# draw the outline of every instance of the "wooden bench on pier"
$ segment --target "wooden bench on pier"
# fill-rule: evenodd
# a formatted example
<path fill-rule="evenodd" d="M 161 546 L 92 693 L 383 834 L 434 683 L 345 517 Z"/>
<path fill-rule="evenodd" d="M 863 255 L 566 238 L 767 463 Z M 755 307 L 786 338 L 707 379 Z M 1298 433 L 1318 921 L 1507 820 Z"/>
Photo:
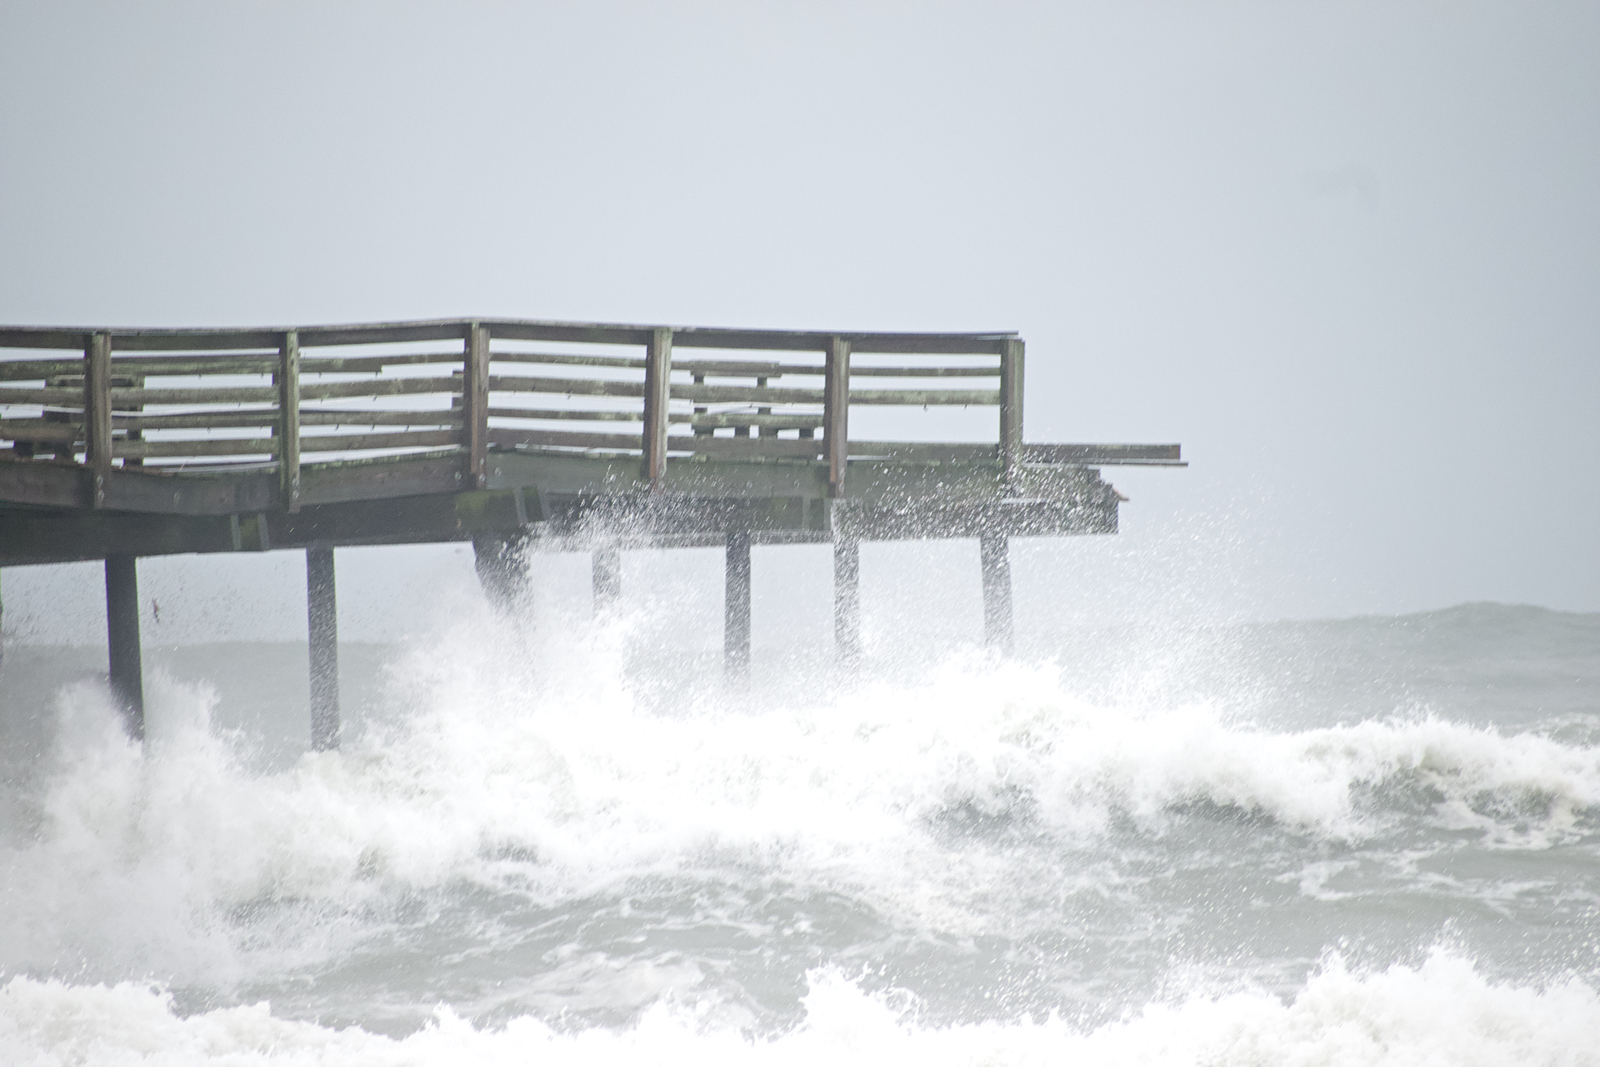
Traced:
<path fill-rule="evenodd" d="M 339 739 L 333 550 L 337 547 L 472 540 L 487 593 L 502 604 L 517 598 L 527 550 L 592 550 L 597 603 L 616 597 L 623 548 L 725 545 L 727 588 L 724 650 L 730 673 L 749 671 L 751 544 L 833 543 L 835 632 L 841 658 L 860 657 L 858 554 L 861 540 L 967 537 L 981 541 L 986 640 L 1003 650 L 1011 644 L 1008 537 L 1117 532 L 1119 496 L 1096 469 L 1106 465 L 1182 465 L 1179 445 L 1030 444 L 1023 439 L 1023 341 L 1014 334 L 860 333 L 694 328 L 481 319 L 292 328 L 138 329 L 0 327 L 0 566 L 105 560 L 111 683 L 136 737 L 144 730 L 136 562 L 141 555 L 304 549 L 311 639 L 313 744 L 327 749 Z M 954 408 L 989 412 L 982 442 L 852 437 L 852 417 L 892 427 L 985 425 L 981 416 L 948 416 Z"/>

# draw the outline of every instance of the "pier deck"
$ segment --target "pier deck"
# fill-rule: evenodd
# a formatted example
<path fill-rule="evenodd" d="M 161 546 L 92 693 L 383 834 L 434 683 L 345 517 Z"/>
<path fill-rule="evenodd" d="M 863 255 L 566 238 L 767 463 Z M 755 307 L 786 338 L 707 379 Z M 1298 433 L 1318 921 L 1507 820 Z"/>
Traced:
<path fill-rule="evenodd" d="M 0 327 L 0 566 L 106 559 L 113 684 L 131 706 L 143 706 L 137 679 L 137 557 L 177 553 L 308 550 L 310 612 L 325 643 L 331 636 L 334 547 L 472 540 L 491 595 L 515 597 L 521 550 L 594 550 L 597 601 L 615 596 L 617 552 L 626 547 L 728 546 L 728 664 L 736 674 L 748 667 L 748 555 L 751 544 L 834 543 L 836 620 L 842 656 L 859 654 L 855 556 L 860 540 L 976 536 L 983 544 L 987 633 L 997 645 L 1010 643 L 1007 537 L 1116 532 L 1119 497 L 1096 468 L 1112 465 L 1182 465 L 1179 445 L 1029 444 L 1023 437 L 1023 341 L 1014 334 L 838 333 L 467 319 L 344 326 L 182 330 Z M 870 408 L 907 439 L 876 439 L 851 431 Z M 959 424 L 970 441 L 927 440 L 927 428 Z M 336 691 L 332 719 L 318 744 L 337 740 Z"/>

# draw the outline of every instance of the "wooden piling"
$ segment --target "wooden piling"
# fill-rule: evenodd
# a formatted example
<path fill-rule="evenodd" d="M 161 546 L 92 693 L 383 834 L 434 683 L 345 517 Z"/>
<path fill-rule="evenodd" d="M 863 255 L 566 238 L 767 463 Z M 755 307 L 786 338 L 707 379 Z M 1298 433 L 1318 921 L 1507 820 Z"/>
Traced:
<path fill-rule="evenodd" d="M 751 538 L 748 530 L 730 529 L 726 535 L 725 558 L 725 626 L 724 649 L 725 672 L 734 681 L 748 680 L 751 658 Z"/>
<path fill-rule="evenodd" d="M 862 656 L 859 579 L 859 541 L 855 536 L 836 534 L 833 543 L 833 566 L 834 626 L 837 658 L 842 665 L 850 669 L 858 666 Z"/>
<path fill-rule="evenodd" d="M 502 612 L 511 611 L 527 595 L 527 574 L 524 554 L 526 543 L 522 538 L 509 539 L 497 536 L 481 536 L 473 538 L 475 569 L 486 596 L 494 607 Z"/>
<path fill-rule="evenodd" d="M 143 741 L 145 731 L 137 569 L 137 557 L 129 555 L 110 555 L 104 561 L 110 685 L 115 700 L 124 716 L 129 734 L 133 739 Z"/>
<path fill-rule="evenodd" d="M 613 609 L 621 594 L 621 563 L 620 550 L 615 544 L 607 543 L 596 546 L 592 553 L 592 583 L 594 611 L 598 615 Z"/>
<path fill-rule="evenodd" d="M 336 585 L 334 551 L 331 547 L 313 547 L 306 550 L 310 683 L 311 741 L 314 750 L 321 751 L 339 748 L 340 727 Z"/>
<path fill-rule="evenodd" d="M 1008 551 L 1008 537 L 1003 534 L 985 534 L 980 537 L 980 550 L 983 594 L 985 645 L 1004 653 L 1010 653 L 1013 646 L 1012 596 Z"/>

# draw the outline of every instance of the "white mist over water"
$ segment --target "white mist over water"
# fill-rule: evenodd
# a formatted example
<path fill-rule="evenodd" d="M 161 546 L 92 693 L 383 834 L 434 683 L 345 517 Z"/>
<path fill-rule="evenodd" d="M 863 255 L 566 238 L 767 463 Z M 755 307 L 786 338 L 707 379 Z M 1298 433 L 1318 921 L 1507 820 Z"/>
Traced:
<path fill-rule="evenodd" d="M 76 683 L 58 692 L 50 755 L 12 782 L 0 894 L 7 920 L 0 938 L 0 1042 L 22 1062 L 241 1062 L 444 1062 L 452 1059 L 857 1061 L 902 1053 L 936 1062 L 1446 1062 L 1582 1062 L 1600 1042 L 1596 905 L 1600 898 L 1600 730 L 1593 727 L 1593 681 L 1570 684 L 1563 703 L 1529 680 L 1501 687 L 1498 723 L 1417 694 L 1486 642 L 1531 677 L 1586 671 L 1592 618 L 1517 609 L 1457 609 L 1412 625 L 1411 697 L 1368 715 L 1355 695 L 1329 700 L 1325 674 L 1238 686 L 1250 697 L 1134 686 L 1108 700 L 1070 655 L 1003 662 L 970 650 L 934 663 L 893 662 L 853 683 L 802 668 L 770 669 L 749 694 L 706 683 L 707 656 L 646 654 L 637 619 L 595 627 L 549 609 L 509 622 L 470 602 L 447 607 L 432 630 L 396 651 L 338 753 L 307 753 L 282 768 L 256 759 L 257 737 L 216 729 L 218 695 L 207 684 L 170 676 L 152 681 L 146 750 L 127 743 L 98 684 Z M 1190 654 L 1219 657 L 1222 644 L 1301 649 L 1382 676 L 1361 648 L 1402 646 L 1393 619 L 1237 631 Z M 1526 648 L 1546 648 L 1550 663 L 1529 665 Z M 1588 727 L 1567 712 L 1588 702 Z"/>

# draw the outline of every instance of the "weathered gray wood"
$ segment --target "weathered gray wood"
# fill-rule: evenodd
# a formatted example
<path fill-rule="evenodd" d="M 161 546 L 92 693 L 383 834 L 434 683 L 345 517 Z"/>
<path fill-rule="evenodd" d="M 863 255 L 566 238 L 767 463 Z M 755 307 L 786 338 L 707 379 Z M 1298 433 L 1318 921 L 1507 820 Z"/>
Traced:
<path fill-rule="evenodd" d="M 0 360 L 0 381 L 42 381 L 61 375 L 82 374 L 84 369 L 83 358 L 71 359 L 26 359 Z"/>
<path fill-rule="evenodd" d="M 460 389 L 460 379 L 453 377 L 390 377 L 342 382 L 301 383 L 301 401 L 346 398 L 454 393 Z"/>
<path fill-rule="evenodd" d="M 800 414 L 762 414 L 720 413 L 716 414 L 673 415 L 670 421 L 674 423 L 686 423 L 698 428 L 757 427 L 774 432 L 787 429 L 818 429 L 824 425 L 822 415 Z"/>
<path fill-rule="evenodd" d="M 819 366 L 781 364 L 774 361 L 676 360 L 672 369 L 689 373 L 698 381 L 706 377 L 763 378 L 778 378 L 790 373 L 801 375 L 820 376 L 823 369 Z"/>
<path fill-rule="evenodd" d="M 109 334 L 103 332 L 92 335 L 86 358 L 85 386 L 82 392 L 82 402 L 85 413 L 87 461 L 90 479 L 90 506 L 96 508 L 104 505 L 106 482 L 113 466 L 113 443 L 111 421 L 111 395 L 110 384 L 111 340 Z"/>
<path fill-rule="evenodd" d="M 434 448 L 454 444 L 458 439 L 457 431 L 446 429 L 366 434 L 341 434 L 301 435 L 301 452 L 354 451 L 393 448 Z"/>
<path fill-rule="evenodd" d="M 592 588 L 594 609 L 597 614 L 603 614 L 614 609 L 621 593 L 621 551 L 615 542 L 602 542 L 592 550 Z"/>
<path fill-rule="evenodd" d="M 676 327 L 679 348 L 697 348 L 825 352 L 833 336 L 844 336 L 859 352 L 923 354 L 999 354 L 1010 333 L 891 333 L 861 332 L 838 334 L 822 331 L 763 330 L 698 327 Z M 286 327 L 213 329 L 117 329 L 119 349 L 134 351 L 191 351 L 209 349 L 258 349 L 271 353 Z M 467 319 L 299 327 L 303 347 L 413 342 L 461 338 L 468 325 Z M 608 344 L 647 344 L 656 326 L 496 319 L 482 321 L 495 335 L 509 340 L 578 342 Z M 88 328 L 9 327 L 0 329 L 0 348 L 68 349 L 85 347 Z"/>
<path fill-rule="evenodd" d="M 115 443 L 113 451 L 116 458 L 153 458 L 243 456 L 257 455 L 275 456 L 279 438 L 273 437 L 256 437 L 252 438 L 213 438 L 189 440 L 122 440 Z"/>
<path fill-rule="evenodd" d="M 278 405 L 279 421 L 276 428 L 276 445 L 275 456 L 279 464 L 279 487 L 282 506 L 289 512 L 297 512 L 300 506 L 300 431 L 301 423 L 300 400 L 300 351 L 297 331 L 292 330 L 285 332 L 277 370 Z"/>
<path fill-rule="evenodd" d="M 859 540 L 852 534 L 835 530 L 833 542 L 833 605 L 836 654 L 841 664 L 848 668 L 859 666 L 863 651 L 861 635 L 859 573 Z"/>
<path fill-rule="evenodd" d="M 451 409 L 411 410 L 394 411 L 373 409 L 349 410 L 307 408 L 301 407 L 301 426 L 407 426 L 418 430 L 440 428 L 459 430 L 464 424 L 458 412 Z"/>
<path fill-rule="evenodd" d="M 836 337 L 832 339 L 827 359 L 824 398 L 824 436 L 829 473 L 830 492 L 837 496 L 842 490 L 847 472 L 850 359 L 851 346 L 849 341 Z"/>
<path fill-rule="evenodd" d="M 0 327 L 0 348 L 52 350 L 86 350 L 92 330 L 80 328 L 24 327 Z"/>
<path fill-rule="evenodd" d="M 965 377 L 996 378 L 1002 374 L 998 366 L 963 367 L 957 366 L 919 367 L 886 367 L 853 365 L 851 369 L 852 377 L 873 376 L 903 378 L 936 377 L 940 378 Z"/>
<path fill-rule="evenodd" d="M 53 406 L 81 410 L 86 400 L 86 391 L 84 387 L 47 387 L 42 388 L 30 387 L 0 387 L 0 405 L 19 404 Z"/>
<path fill-rule="evenodd" d="M 464 362 L 464 353 L 458 349 L 453 351 L 444 350 L 420 353 L 397 353 L 369 356 L 347 357 L 334 357 L 320 356 L 303 358 L 302 369 L 304 374 L 345 373 L 365 373 L 380 372 L 390 367 L 422 365 L 448 365 L 461 366 Z"/>
<path fill-rule="evenodd" d="M 751 402 L 818 405 L 824 403 L 824 391 L 820 389 L 684 383 L 674 385 L 672 395 L 676 399 L 701 403 L 747 403 Z"/>
<path fill-rule="evenodd" d="M 632 451 L 643 451 L 642 434 L 614 434 L 490 427 L 488 434 L 489 444 L 508 447 L 520 445 L 543 447 L 581 448 Z"/>
<path fill-rule="evenodd" d="M 82 423 L 62 422 L 37 418 L 0 420 L 0 439 L 7 439 L 70 444 L 83 439 Z"/>
<path fill-rule="evenodd" d="M 468 331 L 462 386 L 462 407 L 464 424 L 462 442 L 466 455 L 466 476 L 469 487 L 482 488 L 486 483 L 486 461 L 490 367 L 489 356 L 490 342 L 488 329 L 475 322 Z"/>
<path fill-rule="evenodd" d="M 1008 553 L 1008 537 L 1002 533 L 988 533 L 979 537 L 984 611 L 984 632 L 986 645 L 999 651 L 1010 654 L 1013 645 L 1012 593 Z"/>
<path fill-rule="evenodd" d="M 306 549 L 306 559 L 310 677 L 310 715 L 312 748 L 318 751 L 338 749 L 340 736 L 340 715 L 336 581 L 334 548 L 318 546 Z"/>
<path fill-rule="evenodd" d="M 640 382 L 616 381 L 597 379 L 577 379 L 534 376 L 513 376 L 492 375 L 491 388 L 497 392 L 524 392 L 640 398 L 646 395 L 647 384 Z"/>
<path fill-rule="evenodd" d="M 1001 461 L 1008 478 L 1014 481 L 1024 462 L 1023 443 L 1023 380 L 1024 344 L 1021 339 L 1011 339 L 1006 342 L 1001 360 L 1000 419 L 1000 437 L 999 441 Z"/>
<path fill-rule="evenodd" d="M 185 413 L 136 414 L 113 412 L 113 429 L 205 429 L 278 427 L 282 420 L 281 409 L 275 407 L 250 410 L 207 410 Z M 459 415 L 448 409 L 421 411 L 391 411 L 372 409 L 350 410 L 332 410 L 301 406 L 299 410 L 300 426 L 353 426 L 402 425 L 420 428 L 459 428 L 462 424 Z M 32 422 L 44 424 L 46 420 L 0 420 L 0 427 Z M 52 422 L 47 425 L 64 426 L 68 423 Z"/>
<path fill-rule="evenodd" d="M 277 355 L 246 356 L 230 353 L 206 353 L 180 357 L 162 356 L 129 356 L 117 354 L 113 356 L 112 367 L 114 376 L 128 375 L 141 377 L 270 374 L 276 370 L 278 359 Z"/>
<path fill-rule="evenodd" d="M 659 328 L 654 330 L 646 352 L 647 367 L 645 371 L 642 443 L 643 451 L 642 475 L 655 489 L 664 475 L 667 459 L 667 435 L 670 406 L 673 333 L 670 329 Z"/>
<path fill-rule="evenodd" d="M 916 389 L 849 389 L 849 402 L 853 405 L 877 406 L 994 405 L 1000 402 L 1000 390 Z M 763 403 L 826 404 L 826 390 L 744 386 L 684 384 L 673 386 L 673 396 L 678 399 L 706 403 L 756 402 Z"/>
<path fill-rule="evenodd" d="M 497 363 L 523 363 L 539 365 L 559 365 L 590 366 L 617 369 L 645 369 L 648 361 L 642 358 L 562 353 L 495 351 L 492 360 Z"/>
<path fill-rule="evenodd" d="M 611 411 L 568 409 L 546 409 L 499 407 L 491 407 L 488 413 L 491 418 L 513 419 L 643 423 L 643 411 Z M 671 421 L 685 421 L 686 417 L 675 417 Z"/>
<path fill-rule="evenodd" d="M 749 676 L 751 657 L 751 534 L 746 529 L 731 529 L 726 533 L 725 552 L 725 615 L 724 658 L 725 672 L 734 681 L 745 681 Z"/>
<path fill-rule="evenodd" d="M 123 716 L 129 734 L 136 742 L 144 739 L 144 707 L 137 571 L 137 557 L 125 553 L 105 556 L 104 565 L 110 684 L 113 697 Z"/>
<path fill-rule="evenodd" d="M 143 458 L 158 458 L 266 455 L 277 457 L 278 437 L 259 438 L 215 438 L 191 440 L 118 441 L 113 449 L 116 457 Z M 444 429 L 393 433 L 300 435 L 294 461 L 298 464 L 300 454 L 337 451 L 360 451 L 391 448 L 433 448 L 456 444 L 457 431 Z"/>

